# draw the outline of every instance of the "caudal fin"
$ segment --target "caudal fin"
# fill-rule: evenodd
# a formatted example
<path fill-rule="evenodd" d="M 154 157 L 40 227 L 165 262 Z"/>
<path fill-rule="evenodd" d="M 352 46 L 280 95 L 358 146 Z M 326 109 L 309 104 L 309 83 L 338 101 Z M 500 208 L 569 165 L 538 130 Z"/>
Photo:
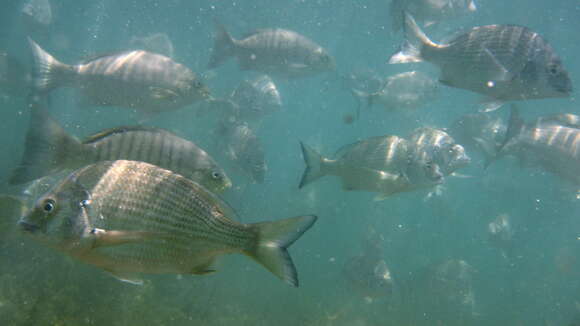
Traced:
<path fill-rule="evenodd" d="M 49 91 L 55 88 L 72 84 L 76 76 L 76 70 L 74 66 L 64 64 L 60 62 L 42 48 L 30 38 L 28 40 L 31 48 L 34 60 L 33 77 L 33 85 L 36 91 L 44 92 Z"/>
<path fill-rule="evenodd" d="M 209 69 L 212 69 L 220 65 L 224 62 L 230 57 L 234 55 L 235 47 L 235 40 L 232 38 L 223 25 L 216 20 L 214 20 L 214 24 L 216 30 L 214 38 L 214 44 L 210 58 L 208 66 Z"/>
<path fill-rule="evenodd" d="M 22 184 L 62 170 L 67 167 L 67 164 L 70 158 L 79 156 L 83 145 L 75 138 L 67 134 L 65 130 L 55 121 L 40 107 L 32 106 L 31 117 L 28 131 L 26 136 L 24 153 L 20 164 L 14 171 L 9 179 L 10 184 Z"/>
<path fill-rule="evenodd" d="M 390 57 L 388 63 L 391 64 L 404 63 L 419 62 L 423 61 L 421 54 L 423 47 L 438 47 L 438 45 L 431 41 L 421 29 L 412 16 L 408 13 L 404 11 L 404 27 L 406 40 L 403 43 L 398 51 Z"/>
<path fill-rule="evenodd" d="M 325 171 L 323 170 L 324 158 L 318 153 L 313 149 L 304 143 L 300 142 L 301 147 L 306 167 L 301 179 L 299 186 L 299 189 L 303 187 L 307 184 L 325 175 Z"/>
<path fill-rule="evenodd" d="M 494 161 L 500 158 L 506 154 L 506 146 L 516 138 L 522 131 L 525 126 L 524 122 L 519 115 L 519 111 L 518 107 L 514 104 L 512 104 L 510 110 L 510 115 L 505 137 L 502 143 L 497 147 L 495 156 L 486 160 L 484 164 L 485 169 L 491 165 Z"/>
<path fill-rule="evenodd" d="M 293 286 L 298 287 L 299 283 L 296 269 L 288 252 L 287 249 L 311 227 L 318 218 L 312 215 L 308 215 L 284 219 L 279 221 L 256 223 L 251 225 L 258 232 L 258 238 L 256 246 L 244 253 L 253 258 L 276 276 Z"/>

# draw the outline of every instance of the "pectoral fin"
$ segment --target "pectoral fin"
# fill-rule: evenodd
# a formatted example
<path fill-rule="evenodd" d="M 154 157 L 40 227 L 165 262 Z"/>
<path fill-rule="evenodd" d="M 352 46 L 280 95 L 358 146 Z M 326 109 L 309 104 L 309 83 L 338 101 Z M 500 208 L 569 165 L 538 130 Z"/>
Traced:
<path fill-rule="evenodd" d="M 172 90 L 166 88 L 152 87 L 150 89 L 152 98 L 158 100 L 173 100 L 179 97 L 179 94 L 178 94 Z"/>
<path fill-rule="evenodd" d="M 117 271 L 107 270 L 108 273 L 112 276 L 120 281 L 128 283 L 135 285 L 143 285 L 143 280 L 137 277 L 138 276 L 134 273 L 122 272 Z"/>
<path fill-rule="evenodd" d="M 95 228 L 89 232 L 94 236 L 94 241 L 93 248 L 113 246 L 130 243 L 137 243 L 160 236 L 158 235 L 160 234 L 146 231 L 128 231 L 106 230 Z"/>

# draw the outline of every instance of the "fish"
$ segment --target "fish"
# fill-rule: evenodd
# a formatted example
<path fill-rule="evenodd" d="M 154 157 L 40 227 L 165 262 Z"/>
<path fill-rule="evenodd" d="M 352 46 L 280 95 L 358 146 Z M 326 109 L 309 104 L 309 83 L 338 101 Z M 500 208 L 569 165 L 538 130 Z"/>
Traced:
<path fill-rule="evenodd" d="M 365 191 L 378 193 L 376 200 L 381 200 L 396 193 L 410 191 L 417 189 L 418 185 L 412 183 L 407 174 L 408 166 L 416 163 L 411 160 L 408 141 L 400 137 L 392 135 L 387 135 L 369 138 L 344 146 L 336 152 L 332 159 L 324 157 L 307 145 L 300 142 L 303 156 L 306 166 L 299 185 L 299 189 L 324 176 L 331 175 L 339 177 L 344 191 Z"/>
<path fill-rule="evenodd" d="M 26 210 L 26 205 L 24 201 L 20 198 L 16 196 L 5 194 L 0 194 L 0 231 L 3 232 L 8 230 L 12 232 L 12 227 L 24 214 Z"/>
<path fill-rule="evenodd" d="M 375 104 L 379 104 L 389 111 L 401 110 L 403 111 L 414 110 L 436 99 L 439 93 L 439 86 L 436 80 L 424 73 L 417 71 L 408 71 L 388 77 L 378 91 L 370 93 L 354 89 L 352 89 L 353 94 L 359 102 L 359 108 L 361 102 L 367 102 L 367 108 Z"/>
<path fill-rule="evenodd" d="M 513 248 L 514 243 L 513 242 L 514 231 L 511 225 L 511 219 L 509 215 L 504 213 L 498 215 L 495 219 L 488 224 L 488 239 L 491 244 L 496 247 L 500 249 L 503 257 L 507 259 L 513 256 L 512 254 Z"/>
<path fill-rule="evenodd" d="M 518 106 L 512 106 L 505 140 L 500 147 L 498 158 L 506 156 L 514 156 L 518 158 L 523 166 L 540 168 L 564 179 L 575 185 L 580 185 L 580 125 L 575 123 L 580 117 L 572 114 L 563 114 L 541 117 L 527 124 L 520 116 Z"/>
<path fill-rule="evenodd" d="M 230 35 L 222 24 L 215 22 L 216 32 L 208 68 L 213 69 L 219 66 L 231 57 L 235 57 L 241 70 L 251 70 L 282 78 L 297 78 L 310 76 L 320 73 L 335 70 L 334 60 L 325 49 L 308 38 L 294 31 L 277 28 L 260 29 L 248 34 L 242 39 L 235 39 Z"/>
<path fill-rule="evenodd" d="M 232 183 L 227 174 L 207 152 L 195 144 L 164 129 L 141 126 L 123 126 L 104 130 L 81 140 L 67 133 L 43 108 L 34 106 L 32 110 L 30 125 L 26 136 L 24 153 L 20 164 L 13 172 L 9 180 L 10 184 L 22 184 L 61 171 L 74 170 L 95 162 L 122 159 L 148 162 L 173 171 L 202 185 L 212 191 L 220 193 L 231 187 Z"/>
<path fill-rule="evenodd" d="M 134 49 L 143 50 L 148 52 L 160 54 L 170 58 L 174 58 L 174 49 L 173 44 L 167 34 L 163 33 L 155 33 L 148 35 L 139 37 L 135 36 L 131 38 L 129 42 L 129 46 Z"/>
<path fill-rule="evenodd" d="M 99 56 L 76 65 L 68 65 L 60 62 L 42 48 L 33 40 L 29 39 L 35 63 L 33 83 L 36 91 L 40 93 L 47 93 L 54 89 L 61 87 L 73 87 L 79 89 L 83 96 L 83 105 L 114 106 L 136 109 L 144 114 L 151 114 L 178 109 L 191 104 L 211 97 L 209 90 L 189 68 L 163 55 L 140 50 L 119 52 L 114 54 Z"/>
<path fill-rule="evenodd" d="M 418 175 L 423 179 L 423 171 L 430 171 L 429 179 L 437 180 L 438 183 L 442 183 L 445 176 L 451 175 L 457 170 L 465 167 L 470 164 L 471 160 L 462 145 L 458 144 L 448 133 L 441 129 L 429 127 L 422 127 L 414 130 L 407 138 L 409 140 L 411 151 L 411 155 L 414 159 L 423 162 L 428 168 L 427 170 L 423 169 L 418 170 Z"/>
<path fill-rule="evenodd" d="M 252 182 L 260 184 L 264 183 L 265 177 L 268 167 L 266 162 L 264 149 L 262 143 L 252 128 L 247 123 L 238 121 L 234 119 L 226 119 L 219 123 L 218 130 L 218 144 L 222 149 L 229 161 L 233 162 L 235 167 L 252 180 Z"/>
<path fill-rule="evenodd" d="M 448 131 L 451 136 L 464 146 L 468 153 L 479 152 L 484 156 L 484 166 L 488 166 L 491 161 L 495 160 L 500 146 L 504 140 L 507 127 L 507 123 L 500 117 L 491 115 L 493 113 L 480 113 L 467 114 L 463 115 L 454 121 Z"/>
<path fill-rule="evenodd" d="M 26 0 L 23 5 L 20 12 L 26 26 L 32 29 L 36 30 L 45 29 L 52 23 L 53 17 L 52 8 L 49 0 Z"/>
<path fill-rule="evenodd" d="M 361 249 L 360 253 L 347 259 L 342 269 L 343 275 L 349 288 L 356 293 L 363 296 L 369 302 L 379 298 L 393 296 L 395 288 L 394 280 L 384 257 L 385 255 L 382 246 L 382 240 L 378 234 L 374 229 L 370 229 Z"/>
<path fill-rule="evenodd" d="M 136 284 L 142 284 L 141 274 L 184 274 L 205 275 L 216 271 L 212 267 L 217 257 L 227 254 L 238 253 L 251 257 L 276 276 L 292 286 L 299 286 L 297 272 L 287 249 L 311 227 L 318 218 L 313 215 L 300 216 L 277 221 L 248 224 L 237 223 L 235 211 L 213 193 L 191 180 L 173 172 L 145 162 L 118 160 L 98 162 L 76 170 L 36 201 L 35 205 L 28 214 L 20 219 L 18 223 L 22 231 L 43 245 L 108 272 L 120 280 Z"/>
<path fill-rule="evenodd" d="M 412 274 L 413 276 L 409 283 L 408 300 L 417 304 L 419 311 L 415 311 L 416 315 L 428 318 L 427 324 L 444 325 L 459 325 L 472 324 L 479 313 L 477 302 L 477 294 L 473 285 L 474 277 L 478 271 L 466 261 L 461 259 L 448 259 L 443 261 L 433 263 Z M 453 310 L 452 314 L 448 313 Z"/>
<path fill-rule="evenodd" d="M 220 112 L 225 119 L 230 119 L 249 124 L 253 129 L 257 128 L 265 117 L 276 112 L 282 111 L 282 100 L 278 89 L 272 78 L 267 75 L 261 75 L 249 80 L 244 80 L 234 89 L 229 97 L 223 98 L 215 98 L 208 102 L 209 106 L 208 111 Z"/>
<path fill-rule="evenodd" d="M 468 15 L 477 11 L 477 6 L 473 0 L 392 0 L 389 7 L 389 11 L 391 22 L 393 32 L 398 32 L 404 25 L 404 13 L 407 12 L 412 15 L 426 27 L 445 21 Z"/>
<path fill-rule="evenodd" d="M 495 110 L 502 106 L 505 102 L 549 98 L 568 98 L 573 89 L 571 80 L 559 57 L 547 41 L 537 33 L 524 26 L 508 25 L 490 25 L 474 27 L 452 39 L 447 44 L 438 44 L 431 41 L 419 27 L 412 16 L 406 12 L 405 21 L 407 38 L 400 50 L 388 59 L 390 64 L 427 61 L 442 69 L 439 81 L 448 86 L 468 90 L 485 96 L 481 110 L 487 112 Z"/>
<path fill-rule="evenodd" d="M 241 82 L 231 94 L 230 100 L 237 104 L 238 109 L 234 116 L 236 120 L 248 122 L 253 121 L 258 121 L 267 115 L 272 113 L 281 111 L 282 107 L 282 101 L 280 93 L 274 81 L 267 75 L 261 75 L 250 80 L 245 80 Z"/>

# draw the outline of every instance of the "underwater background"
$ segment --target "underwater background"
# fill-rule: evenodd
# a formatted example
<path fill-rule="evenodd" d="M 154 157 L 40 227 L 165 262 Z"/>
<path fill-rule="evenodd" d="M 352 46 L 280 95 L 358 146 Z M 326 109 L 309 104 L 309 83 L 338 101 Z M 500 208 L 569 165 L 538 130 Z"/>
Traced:
<path fill-rule="evenodd" d="M 544 171 L 520 167 L 515 160 L 503 159 L 484 169 L 482 156 L 471 152 L 472 164 L 460 172 L 468 177 L 448 178 L 440 195 L 427 198 L 428 191 L 408 192 L 376 202 L 372 193 L 343 191 L 337 178 L 326 177 L 302 189 L 297 189 L 305 166 L 299 146 L 300 140 L 327 155 L 346 144 L 368 137 L 388 134 L 404 135 L 421 126 L 445 128 L 463 114 L 477 112 L 477 94 L 442 86 L 440 98 L 411 113 L 388 112 L 376 107 L 362 110 L 360 118 L 350 125 L 343 122 L 344 115 L 353 112 L 357 104 L 340 76 L 355 71 L 384 77 L 415 68 L 437 77 L 437 69 L 430 64 L 388 65 L 387 60 L 398 48 L 404 36 L 390 32 L 389 1 L 295 1 L 75 0 L 51 0 L 53 22 L 33 38 L 62 62 L 73 63 L 91 55 L 126 49 L 132 37 L 166 32 L 175 47 L 174 59 L 202 75 L 215 96 L 226 96 L 239 82 L 255 73 L 239 70 L 233 60 L 209 73 L 206 69 L 213 43 L 214 19 L 218 19 L 235 38 L 263 27 L 279 27 L 297 31 L 321 44 L 336 60 L 336 72 L 303 79 L 275 80 L 283 101 L 282 110 L 265 118 L 256 133 L 263 146 L 268 167 L 264 184 L 254 184 L 224 166 L 235 186 L 222 196 L 247 223 L 313 213 L 319 217 L 316 225 L 289 249 L 300 276 L 300 288 L 291 288 L 245 257 L 233 255 L 220 259 L 213 275 L 147 275 L 143 287 L 119 282 L 102 271 L 44 247 L 18 232 L 17 219 L 5 215 L 0 223 L 0 325 L 482 325 L 580 325 L 580 227 L 578 189 L 559 178 Z M 530 0 L 478 0 L 475 14 L 442 23 L 427 34 L 437 40 L 459 29 L 488 24 L 515 24 L 527 26 L 544 36 L 561 57 L 574 85 L 580 85 L 580 2 L 565 0 L 548 1 Z M 59 89 L 51 94 L 50 112 L 69 132 L 80 137 L 114 126 L 135 124 L 136 114 L 127 109 L 83 107 L 70 89 Z M 20 195 L 22 189 L 7 185 L 10 172 L 20 163 L 29 117 L 25 98 L 1 95 L 0 190 L 8 194 Z M 395 287 L 372 300 L 363 291 L 354 290 L 344 272 L 350 258 L 365 255 L 369 234 L 379 234 L 381 257 L 387 264 Z M 206 149 L 221 163 L 215 144 L 214 115 L 200 115 L 193 106 L 155 116 L 144 124 L 168 129 Z M 28 35 L 19 16 L 23 1 L 3 0 L 0 16 L 0 47 L 16 56 L 27 67 L 32 60 L 26 39 Z M 527 101 L 521 104 L 523 117 L 531 119 L 543 114 L 579 111 L 574 94 L 571 98 Z M 433 281 L 438 266 L 450 261 L 464 261 L 470 265 L 468 283 L 457 290 Z M 490 241 L 488 224 L 504 213 L 509 216 L 514 230 L 508 255 Z M 491 114 L 507 119 L 508 111 L 505 107 Z M 359 278 L 365 278 L 364 265 Z"/>

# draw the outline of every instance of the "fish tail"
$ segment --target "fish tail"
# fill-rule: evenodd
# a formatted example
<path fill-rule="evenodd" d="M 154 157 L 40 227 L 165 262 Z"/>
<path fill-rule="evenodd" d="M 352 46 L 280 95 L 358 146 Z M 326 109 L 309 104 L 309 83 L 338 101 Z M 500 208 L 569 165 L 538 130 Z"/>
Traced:
<path fill-rule="evenodd" d="M 510 115 L 505 137 L 502 143 L 497 147 L 496 154 L 493 158 L 488 159 L 484 164 L 484 168 L 486 168 L 490 165 L 497 159 L 502 156 L 503 156 L 506 145 L 507 145 L 521 133 L 524 127 L 524 122 L 519 113 L 518 107 L 513 103 L 510 108 Z"/>
<path fill-rule="evenodd" d="M 74 137 L 70 135 L 40 107 L 33 106 L 31 112 L 31 118 L 25 141 L 25 150 L 20 164 L 13 172 L 9 180 L 10 184 L 22 184 L 59 171 L 68 166 L 69 161 L 73 158 L 79 157 L 83 148 L 81 143 Z"/>
<path fill-rule="evenodd" d="M 313 215 L 306 215 L 270 222 L 264 222 L 252 224 L 252 227 L 257 230 L 258 236 L 256 245 L 245 253 L 254 259 L 275 275 L 286 282 L 295 287 L 298 287 L 298 278 L 296 269 L 288 252 L 287 249 L 311 227 L 318 218 Z"/>
<path fill-rule="evenodd" d="M 32 51 L 34 60 L 33 77 L 33 84 L 36 90 L 42 92 L 49 91 L 58 87 L 69 85 L 73 82 L 76 76 L 76 70 L 74 66 L 63 64 L 39 46 L 36 42 L 29 38 L 28 40 Z"/>
<path fill-rule="evenodd" d="M 224 25 L 223 25 L 216 19 L 214 19 L 214 23 L 216 31 L 214 39 L 214 44 L 210 58 L 208 66 L 209 69 L 212 69 L 220 65 L 233 55 L 236 47 L 235 41 L 227 31 Z"/>
<path fill-rule="evenodd" d="M 426 47 L 429 48 L 435 48 L 439 46 L 431 41 L 421 29 L 411 15 L 407 12 L 403 12 L 404 18 L 404 27 L 406 39 L 401 46 L 398 52 L 397 52 L 391 56 L 388 62 L 390 64 L 420 62 L 424 60 L 421 55 L 422 49 Z M 410 40 L 414 40 L 418 45 L 413 44 Z"/>
<path fill-rule="evenodd" d="M 299 186 L 299 189 L 303 187 L 307 184 L 327 174 L 324 168 L 324 158 L 320 154 L 310 147 L 304 143 L 300 142 L 301 147 L 306 167 L 301 179 Z"/>

